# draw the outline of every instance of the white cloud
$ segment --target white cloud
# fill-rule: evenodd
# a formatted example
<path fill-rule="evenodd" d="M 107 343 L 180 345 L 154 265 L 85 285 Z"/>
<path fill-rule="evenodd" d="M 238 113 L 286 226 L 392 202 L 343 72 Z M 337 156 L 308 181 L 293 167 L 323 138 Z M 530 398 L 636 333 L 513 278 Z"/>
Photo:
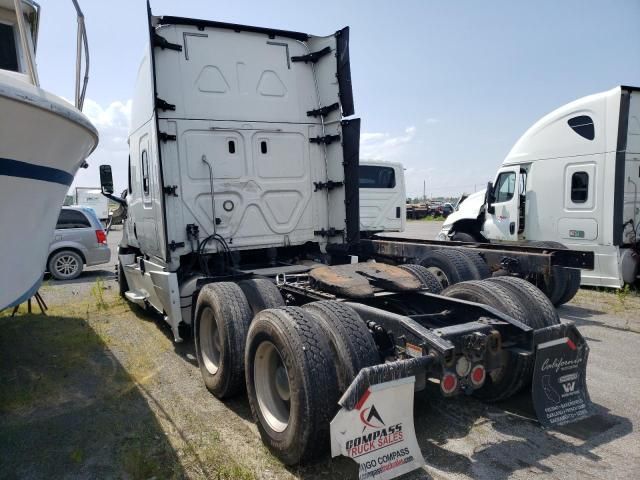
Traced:
<path fill-rule="evenodd" d="M 131 116 L 132 100 L 114 101 L 105 107 L 90 99 L 86 99 L 83 110 L 84 114 L 90 119 L 99 132 L 99 143 L 97 148 L 87 160 L 89 167 L 78 172 L 71 189 L 70 194 L 74 192 L 76 186 L 93 187 L 99 187 L 99 165 L 109 163 L 112 167 L 116 194 L 125 189 L 127 180 L 128 148 L 127 140 Z"/>
<path fill-rule="evenodd" d="M 394 135 L 390 133 L 375 133 L 365 132 L 361 134 L 360 149 L 360 154 L 361 158 L 375 159 L 393 161 L 402 161 L 402 157 L 405 151 L 405 147 L 414 141 L 416 134 L 416 128 L 413 126 L 409 126 L 400 134 Z"/>

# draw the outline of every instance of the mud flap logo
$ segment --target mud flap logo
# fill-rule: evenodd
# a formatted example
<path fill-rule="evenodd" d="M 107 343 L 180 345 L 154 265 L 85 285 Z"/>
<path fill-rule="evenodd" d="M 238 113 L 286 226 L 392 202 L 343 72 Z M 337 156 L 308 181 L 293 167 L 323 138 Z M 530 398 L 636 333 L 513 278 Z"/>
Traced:
<path fill-rule="evenodd" d="M 382 428 L 385 426 L 384 422 L 377 411 L 374 404 L 369 408 L 362 409 L 360 416 L 361 421 L 364 424 L 363 431 L 364 432 L 368 426 L 369 427 L 375 429 Z M 377 421 L 377 424 L 370 423 L 374 420 Z"/>
<path fill-rule="evenodd" d="M 565 337 L 539 344 L 537 349 L 532 391 L 534 407 L 539 420 L 545 427 L 560 426 L 582 419 L 590 415 L 590 402 L 586 388 L 586 366 L 588 354 L 588 346 L 583 340 L 576 345 L 571 339 Z"/>
<path fill-rule="evenodd" d="M 353 410 L 341 409 L 330 424 L 332 456 L 344 455 L 353 459 L 360 465 L 358 478 L 382 480 L 394 478 L 423 466 L 424 461 L 416 440 L 413 422 L 413 403 L 415 378 L 411 377 L 371 386 L 365 393 Z"/>

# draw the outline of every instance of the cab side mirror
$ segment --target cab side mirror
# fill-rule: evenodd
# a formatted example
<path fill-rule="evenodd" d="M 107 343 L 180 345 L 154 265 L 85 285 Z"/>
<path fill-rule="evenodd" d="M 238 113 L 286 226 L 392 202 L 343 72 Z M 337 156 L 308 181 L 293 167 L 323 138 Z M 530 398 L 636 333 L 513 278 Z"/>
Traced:
<path fill-rule="evenodd" d="M 100 178 L 101 188 L 103 193 L 112 194 L 114 191 L 113 183 L 111 165 L 100 165 L 99 170 L 100 174 Z"/>
<path fill-rule="evenodd" d="M 485 203 L 487 208 L 487 212 L 490 214 L 494 214 L 495 212 L 495 208 L 493 204 L 495 200 L 494 189 L 492 182 L 488 182 L 487 185 L 485 196 Z"/>

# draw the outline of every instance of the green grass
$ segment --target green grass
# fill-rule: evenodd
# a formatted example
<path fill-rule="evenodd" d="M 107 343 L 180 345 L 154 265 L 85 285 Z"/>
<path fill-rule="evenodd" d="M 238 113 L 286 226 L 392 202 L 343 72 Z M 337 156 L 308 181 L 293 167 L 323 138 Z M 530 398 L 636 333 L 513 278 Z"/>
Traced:
<path fill-rule="evenodd" d="M 175 425 L 164 426 L 166 413 L 151 410 L 144 386 L 159 368 L 154 354 L 173 347 L 171 341 L 162 336 L 153 351 L 147 351 L 127 335 L 134 313 L 118 295 L 97 281 L 89 296 L 64 304 L 52 305 L 47 315 L 25 313 L 25 305 L 13 319 L 8 311 L 0 314 L 0 445 L 0 456 L 11 460 L 2 464 L 7 473 L 17 472 L 32 461 L 32 447 L 46 453 L 36 466 L 37 476 L 45 473 L 55 479 L 64 472 L 71 475 L 91 471 L 93 464 L 104 465 L 106 455 L 112 478 L 149 479 L 210 478 L 222 480 L 233 479 L 248 480 L 256 477 L 252 470 L 231 454 L 217 431 L 196 441 L 175 431 Z M 157 327 L 141 320 L 141 333 Z M 123 353 L 125 358 L 118 360 L 111 350 Z M 198 419 L 194 419 L 190 428 L 197 429 Z M 32 445 L 36 437 L 39 445 Z"/>

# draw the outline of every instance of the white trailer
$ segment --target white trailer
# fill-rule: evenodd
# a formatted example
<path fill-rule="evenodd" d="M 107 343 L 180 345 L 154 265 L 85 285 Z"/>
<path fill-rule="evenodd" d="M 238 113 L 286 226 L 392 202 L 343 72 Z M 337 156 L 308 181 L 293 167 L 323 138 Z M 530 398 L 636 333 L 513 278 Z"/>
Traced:
<path fill-rule="evenodd" d="M 581 271 L 582 284 L 619 288 L 625 283 L 634 283 L 638 277 L 640 208 L 640 88 L 620 86 L 608 91 L 585 97 L 563 106 L 540 119 L 518 140 L 497 172 L 489 191 L 477 192 L 463 201 L 456 212 L 447 218 L 437 240 L 513 242 L 552 247 L 562 244 L 573 249 L 596 252 L 594 269 Z"/>
<path fill-rule="evenodd" d="M 405 230 L 406 224 L 406 195 L 404 175 L 404 169 L 401 163 L 372 160 L 361 160 L 358 169 L 359 179 L 360 223 L 360 232 L 401 232 Z"/>
<path fill-rule="evenodd" d="M 75 194 L 75 204 L 79 206 L 91 208 L 93 209 L 99 219 L 104 222 L 108 222 L 109 216 L 109 211 L 108 207 L 109 201 L 102 193 L 101 188 L 81 187 L 76 187 Z"/>

